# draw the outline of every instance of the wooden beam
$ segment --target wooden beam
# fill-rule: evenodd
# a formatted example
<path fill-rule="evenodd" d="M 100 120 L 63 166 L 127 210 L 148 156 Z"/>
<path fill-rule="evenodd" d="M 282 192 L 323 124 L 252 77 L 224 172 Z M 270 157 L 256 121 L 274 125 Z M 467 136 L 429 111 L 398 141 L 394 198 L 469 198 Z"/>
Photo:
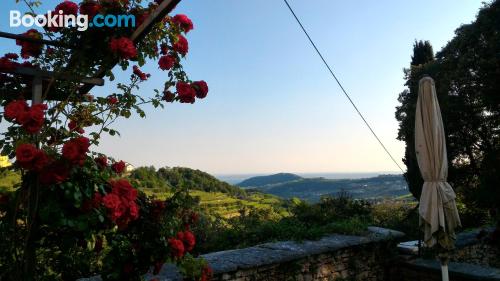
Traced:
<path fill-rule="evenodd" d="M 134 32 L 131 36 L 130 39 L 135 42 L 142 40 L 145 35 L 150 31 L 154 24 L 158 23 L 160 21 L 173 10 L 176 6 L 181 0 L 163 0 L 160 4 L 148 17 Z"/>
<path fill-rule="evenodd" d="M 10 71 L 0 71 L 1 72 L 17 74 L 21 75 L 37 77 L 44 78 L 54 78 L 66 80 L 70 81 L 74 81 L 85 84 L 103 86 L 104 84 L 104 79 L 100 78 L 86 77 L 80 77 L 72 76 L 68 74 L 64 73 L 57 73 L 49 71 L 46 71 L 34 68 L 26 67 L 18 67 L 14 70 Z"/>
<path fill-rule="evenodd" d="M 5 32 L 0 32 L 0 37 L 18 40 L 30 42 L 43 44 L 57 47 L 61 47 L 69 49 L 76 49 L 76 46 L 72 46 L 61 42 L 50 40 L 40 39 L 34 38 L 27 36 L 18 34 L 14 34 Z"/>

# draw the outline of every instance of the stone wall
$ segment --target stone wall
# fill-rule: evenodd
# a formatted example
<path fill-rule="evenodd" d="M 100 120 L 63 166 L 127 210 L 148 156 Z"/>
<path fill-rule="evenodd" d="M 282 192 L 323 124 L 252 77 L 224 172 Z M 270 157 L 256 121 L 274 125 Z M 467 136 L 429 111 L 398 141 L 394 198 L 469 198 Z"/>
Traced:
<path fill-rule="evenodd" d="M 317 241 L 307 241 L 300 243 L 290 241 L 264 244 L 244 249 L 226 251 L 208 254 L 204 256 L 214 271 L 214 281 L 256 281 L 260 280 L 277 281 L 293 280 L 302 281 L 331 280 L 364 280 L 369 281 L 388 280 L 390 266 L 396 255 L 394 238 L 403 237 L 403 233 L 377 228 L 370 228 L 371 234 L 363 237 L 359 236 L 332 235 Z"/>
<path fill-rule="evenodd" d="M 383 281 L 389 280 L 390 270 L 395 261 L 397 254 L 396 249 L 397 239 L 405 236 L 401 232 L 375 227 L 369 227 L 367 236 L 331 235 L 316 241 L 293 242 L 289 241 L 263 244 L 248 248 L 209 253 L 203 256 L 208 262 L 214 273 L 212 281 L 320 281 L 338 280 Z M 145 280 L 151 280 L 155 278 L 161 281 L 179 281 L 183 279 L 173 265 L 164 265 L 159 274 L 155 276 L 149 274 L 145 276 Z M 100 276 L 82 279 L 78 281 L 101 281 Z"/>
<path fill-rule="evenodd" d="M 202 256 L 208 261 L 214 272 L 214 281 L 256 281 L 260 280 L 279 281 L 293 280 L 302 281 L 329 280 L 366 280 L 370 281 L 383 280 L 388 280 L 388 273 L 387 266 L 396 257 L 396 239 L 402 237 L 404 233 L 375 227 L 369 227 L 370 234 L 363 236 L 331 235 L 317 241 L 294 242 L 290 241 L 264 244 L 249 248 L 212 253 Z"/>
<path fill-rule="evenodd" d="M 298 242 L 289 241 L 263 244 L 247 248 L 210 253 L 202 256 L 207 260 L 214 272 L 213 281 L 328 281 L 333 280 L 356 281 L 441 281 L 441 271 L 439 262 L 434 259 L 422 259 L 412 255 L 397 255 L 396 241 L 404 235 L 400 232 L 376 227 L 370 227 L 366 236 L 331 235 L 317 241 L 310 241 Z M 479 280 L 500 281 L 500 270 L 498 265 L 500 258 L 500 249 L 493 247 L 487 243 L 486 236 L 479 230 L 458 234 L 456 245 L 457 249 L 451 258 L 449 266 L 450 281 L 466 281 Z M 160 281 L 178 281 L 183 280 L 174 265 L 165 265 L 157 276 L 149 274 L 145 276 L 145 280 L 151 280 L 156 278 Z M 80 280 L 81 281 L 100 281 L 99 276 Z"/>
<path fill-rule="evenodd" d="M 489 243 L 489 238 L 494 229 L 492 228 L 488 228 L 486 229 L 478 229 L 462 233 L 457 236 L 456 249 L 451 258 L 452 261 L 459 262 L 463 262 L 500 268 L 500 247 Z"/>

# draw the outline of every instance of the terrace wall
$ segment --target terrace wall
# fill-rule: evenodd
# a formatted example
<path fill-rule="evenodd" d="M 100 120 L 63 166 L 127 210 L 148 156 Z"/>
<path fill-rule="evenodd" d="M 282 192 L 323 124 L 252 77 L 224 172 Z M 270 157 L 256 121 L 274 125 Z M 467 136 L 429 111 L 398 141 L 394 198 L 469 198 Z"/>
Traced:
<path fill-rule="evenodd" d="M 263 244 L 249 248 L 210 253 L 203 256 L 209 263 L 214 272 L 213 281 L 219 281 L 284 281 L 288 280 L 305 281 L 328 280 L 353 280 L 376 281 L 389 280 L 390 269 L 396 256 L 396 239 L 402 237 L 404 233 L 370 226 L 368 235 L 364 236 L 331 235 L 317 241 L 294 242 L 290 241 Z M 173 267 L 166 266 L 158 276 L 148 276 L 149 279 L 155 277 L 162 281 L 171 280 L 181 280 L 179 275 L 175 273 Z"/>

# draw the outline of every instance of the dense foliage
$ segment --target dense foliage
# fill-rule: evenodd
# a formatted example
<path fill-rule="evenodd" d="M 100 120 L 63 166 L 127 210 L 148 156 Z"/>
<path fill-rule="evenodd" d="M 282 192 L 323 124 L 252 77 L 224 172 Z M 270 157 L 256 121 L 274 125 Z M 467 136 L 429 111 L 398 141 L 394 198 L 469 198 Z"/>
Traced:
<path fill-rule="evenodd" d="M 428 74 L 435 79 L 437 93 L 444 121 L 450 167 L 448 180 L 456 190 L 461 204 L 465 204 L 465 209 L 476 212 L 465 218 L 464 225 L 482 223 L 487 215 L 483 210 L 489 210 L 491 215 L 498 217 L 500 197 L 500 175 L 499 171 L 500 155 L 500 79 L 500 43 L 500 1 L 493 1 L 482 8 L 473 23 L 464 25 L 457 29 L 455 37 L 433 58 L 429 43 L 419 43 L 414 46 L 414 53 L 411 68 L 405 71 L 408 89 L 401 93 L 399 99 L 401 103 L 396 112 L 396 117 L 400 123 L 398 138 L 406 142 L 405 162 L 410 189 L 416 198 L 420 196 L 422 181 L 414 156 L 414 114 L 418 91 L 418 81 L 423 74 Z"/>
<path fill-rule="evenodd" d="M 58 42 L 57 46 L 78 46 L 74 49 L 63 47 L 49 47 L 39 42 L 19 39 L 16 43 L 19 49 L 0 57 L 0 100 L 3 110 L 0 114 L 0 122 L 6 123 L 0 142 L 1 155 L 8 156 L 14 163 L 11 169 L 21 175 L 21 183 L 14 186 L 14 191 L 0 196 L 0 280 L 71 280 L 100 273 L 104 280 L 142 280 L 142 276 L 153 267 L 157 271 L 164 261 L 176 263 L 188 280 L 206 280 L 209 272 L 204 261 L 190 255 L 196 241 L 190 229 L 196 221 L 197 214 L 193 211 L 194 201 L 182 186 L 168 200 L 162 201 L 149 199 L 123 176 L 125 164 L 96 151 L 102 133 L 119 134 L 111 126 L 118 118 L 128 118 L 135 113 L 141 117 L 145 116 L 144 105 L 158 108 L 173 102 L 192 103 L 207 96 L 208 88 L 204 81 L 191 81 L 182 68 L 181 60 L 188 53 L 188 42 L 185 36 L 194 26 L 186 15 L 165 16 L 153 25 L 143 37 L 133 38 L 136 25 L 94 28 L 79 32 L 68 26 L 48 27 L 40 31 L 33 28 L 21 35 L 33 39 L 49 38 Z M 56 15 L 85 15 L 89 17 L 111 14 L 135 15 L 139 27 L 164 1 L 130 1 L 84 0 L 80 4 L 65 0 L 53 8 Z M 101 69 L 109 69 L 116 64 L 130 73 L 130 81 L 118 84 L 115 92 L 100 96 L 92 96 L 85 87 L 81 77 L 92 77 Z M 163 89 L 157 90 L 150 96 L 136 93 L 140 84 L 151 77 L 140 69 L 148 60 L 156 60 L 165 80 Z M 24 67 L 36 72 L 49 71 L 55 74 L 43 81 L 41 97 L 36 97 L 29 103 L 33 81 L 30 76 L 20 75 L 16 72 Z M 24 1 L 30 11 L 41 5 L 41 1 Z M 114 77 L 113 70 L 108 70 L 105 74 L 111 81 Z"/>
<path fill-rule="evenodd" d="M 140 180 L 142 186 L 152 188 L 154 187 L 159 188 L 163 187 L 168 188 L 184 188 L 192 190 L 199 190 L 207 192 L 221 192 L 240 197 L 246 196 L 246 192 L 239 188 L 231 185 L 225 182 L 220 181 L 211 175 L 205 172 L 188 168 L 180 167 L 168 168 L 170 167 L 164 167 L 157 170 L 153 167 L 140 167 L 132 171 L 130 177 L 137 180 Z"/>
<path fill-rule="evenodd" d="M 335 197 L 325 197 L 318 203 L 312 204 L 296 199 L 290 201 L 288 207 L 289 215 L 284 217 L 271 210 L 262 210 L 251 208 L 242 209 L 239 216 L 227 219 L 208 217 L 202 218 L 200 225 L 204 228 L 198 240 L 203 241 L 195 250 L 202 252 L 207 252 L 251 246 L 262 243 L 276 241 L 318 239 L 325 235 L 333 233 L 350 234 L 362 234 L 366 232 L 366 228 L 372 221 L 370 204 L 361 200 L 355 200 L 346 194 L 340 194 Z"/>

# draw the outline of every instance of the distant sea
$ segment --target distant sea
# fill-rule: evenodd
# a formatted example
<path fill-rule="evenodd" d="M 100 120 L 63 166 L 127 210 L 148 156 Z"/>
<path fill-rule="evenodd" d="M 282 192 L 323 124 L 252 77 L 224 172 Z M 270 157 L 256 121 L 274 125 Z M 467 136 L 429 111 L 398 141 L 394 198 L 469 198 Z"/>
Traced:
<path fill-rule="evenodd" d="M 375 177 L 379 175 L 385 174 L 402 174 L 397 172 L 392 171 L 390 172 L 375 172 L 353 173 L 293 173 L 302 177 L 307 178 L 315 178 L 322 177 L 328 179 L 354 179 Z M 259 173 L 254 174 L 227 174 L 213 175 L 218 179 L 234 185 L 239 183 L 246 179 L 257 176 L 271 175 L 272 174 Z"/>

